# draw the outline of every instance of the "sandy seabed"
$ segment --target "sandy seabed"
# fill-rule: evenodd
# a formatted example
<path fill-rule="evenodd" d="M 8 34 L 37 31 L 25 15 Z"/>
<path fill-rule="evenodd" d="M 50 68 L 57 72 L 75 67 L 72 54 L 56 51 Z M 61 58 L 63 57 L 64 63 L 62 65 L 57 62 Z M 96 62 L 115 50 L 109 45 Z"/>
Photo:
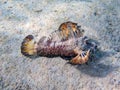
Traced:
<path fill-rule="evenodd" d="M 0 0 L 0 90 L 120 90 L 120 0 Z M 26 35 L 31 34 L 35 36 L 37 41 L 41 36 L 47 35 L 46 36 L 58 28 L 60 24 L 67 21 L 72 21 L 77 23 L 82 26 L 85 31 L 85 35 L 95 40 L 99 43 L 99 52 L 96 53 L 97 57 L 93 60 L 87 65 L 86 64 L 80 65 L 74 65 L 66 64 L 67 62 L 63 59 L 59 57 L 54 58 L 40 57 L 35 59 L 31 59 L 26 57 L 21 54 L 20 47 L 22 41 Z"/>

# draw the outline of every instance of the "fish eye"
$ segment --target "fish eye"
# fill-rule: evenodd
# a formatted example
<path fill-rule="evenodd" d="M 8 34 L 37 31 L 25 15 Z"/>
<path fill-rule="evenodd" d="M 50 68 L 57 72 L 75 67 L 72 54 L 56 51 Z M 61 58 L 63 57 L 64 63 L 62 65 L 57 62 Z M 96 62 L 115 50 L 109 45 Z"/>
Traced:
<path fill-rule="evenodd" d="M 85 32 L 85 30 L 83 29 L 80 31 Z"/>

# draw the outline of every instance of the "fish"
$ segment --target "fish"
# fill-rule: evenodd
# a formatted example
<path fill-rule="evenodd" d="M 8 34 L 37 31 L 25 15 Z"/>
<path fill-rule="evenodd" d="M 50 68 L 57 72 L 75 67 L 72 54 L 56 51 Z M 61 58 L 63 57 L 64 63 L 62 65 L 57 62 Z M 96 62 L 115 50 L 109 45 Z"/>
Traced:
<path fill-rule="evenodd" d="M 91 49 L 89 48 L 88 50 L 84 51 L 81 46 L 83 43 L 83 45 L 85 44 L 86 46 L 88 39 L 85 38 L 87 37 L 83 37 L 83 29 L 80 29 L 80 26 L 73 22 L 69 21 L 64 23 L 63 23 L 59 26 L 58 30 L 56 30 L 50 34 L 51 35 L 41 37 L 38 42 L 36 42 L 33 35 L 27 35 L 23 40 L 21 46 L 21 53 L 25 56 L 29 57 L 30 56 L 36 56 L 53 57 L 70 57 L 70 58 L 69 62 L 73 64 L 82 64 L 86 63 L 89 59 Z M 91 48 L 95 48 L 91 45 L 93 44 L 89 42 L 88 45 L 90 44 L 91 46 Z M 82 44 L 79 44 L 80 43 Z"/>

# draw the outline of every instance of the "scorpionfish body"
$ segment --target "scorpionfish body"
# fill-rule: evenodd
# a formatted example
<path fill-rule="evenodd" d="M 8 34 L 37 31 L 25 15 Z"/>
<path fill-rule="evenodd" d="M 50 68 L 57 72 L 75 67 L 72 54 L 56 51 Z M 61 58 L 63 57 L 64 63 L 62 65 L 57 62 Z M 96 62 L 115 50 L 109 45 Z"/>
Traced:
<path fill-rule="evenodd" d="M 55 31 L 51 33 L 48 37 L 44 36 L 37 42 L 34 41 L 34 37 L 31 35 L 26 36 L 22 43 L 21 48 L 21 53 L 26 56 L 36 56 L 34 55 L 41 56 L 53 57 L 56 56 L 67 57 L 71 57 L 70 62 L 70 63 L 75 64 L 82 64 L 87 62 L 89 58 L 90 53 L 90 49 L 86 51 L 83 51 L 81 46 L 81 42 L 83 44 L 88 44 L 86 43 L 87 39 L 83 37 L 84 30 L 80 28 L 82 27 L 80 26 L 78 26 L 77 23 L 75 23 L 70 21 L 62 23 L 59 27 L 58 30 Z M 93 47 L 94 47 L 94 45 L 90 46 Z"/>

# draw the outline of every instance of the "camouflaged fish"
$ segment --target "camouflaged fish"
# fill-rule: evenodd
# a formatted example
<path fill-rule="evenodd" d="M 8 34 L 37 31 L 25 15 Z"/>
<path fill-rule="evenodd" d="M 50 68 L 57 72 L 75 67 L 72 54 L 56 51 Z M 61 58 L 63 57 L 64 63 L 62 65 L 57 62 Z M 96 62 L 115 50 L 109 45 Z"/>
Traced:
<path fill-rule="evenodd" d="M 82 27 L 80 26 L 78 26 L 77 23 L 76 23 L 69 21 L 68 22 L 62 23 L 58 29 L 58 30 L 55 31 L 51 33 L 48 37 L 44 36 L 37 42 L 34 41 L 34 37 L 31 35 L 26 36 L 22 43 L 21 48 L 21 53 L 26 56 L 40 56 L 53 57 L 57 57 L 57 56 L 70 58 L 69 62 L 73 64 L 81 64 L 85 63 L 89 60 L 90 52 L 93 49 L 95 49 L 96 45 L 95 43 L 91 43 L 88 38 L 83 36 L 84 30 L 80 28 Z M 90 47 L 86 49 L 86 50 L 82 47 Z"/>

